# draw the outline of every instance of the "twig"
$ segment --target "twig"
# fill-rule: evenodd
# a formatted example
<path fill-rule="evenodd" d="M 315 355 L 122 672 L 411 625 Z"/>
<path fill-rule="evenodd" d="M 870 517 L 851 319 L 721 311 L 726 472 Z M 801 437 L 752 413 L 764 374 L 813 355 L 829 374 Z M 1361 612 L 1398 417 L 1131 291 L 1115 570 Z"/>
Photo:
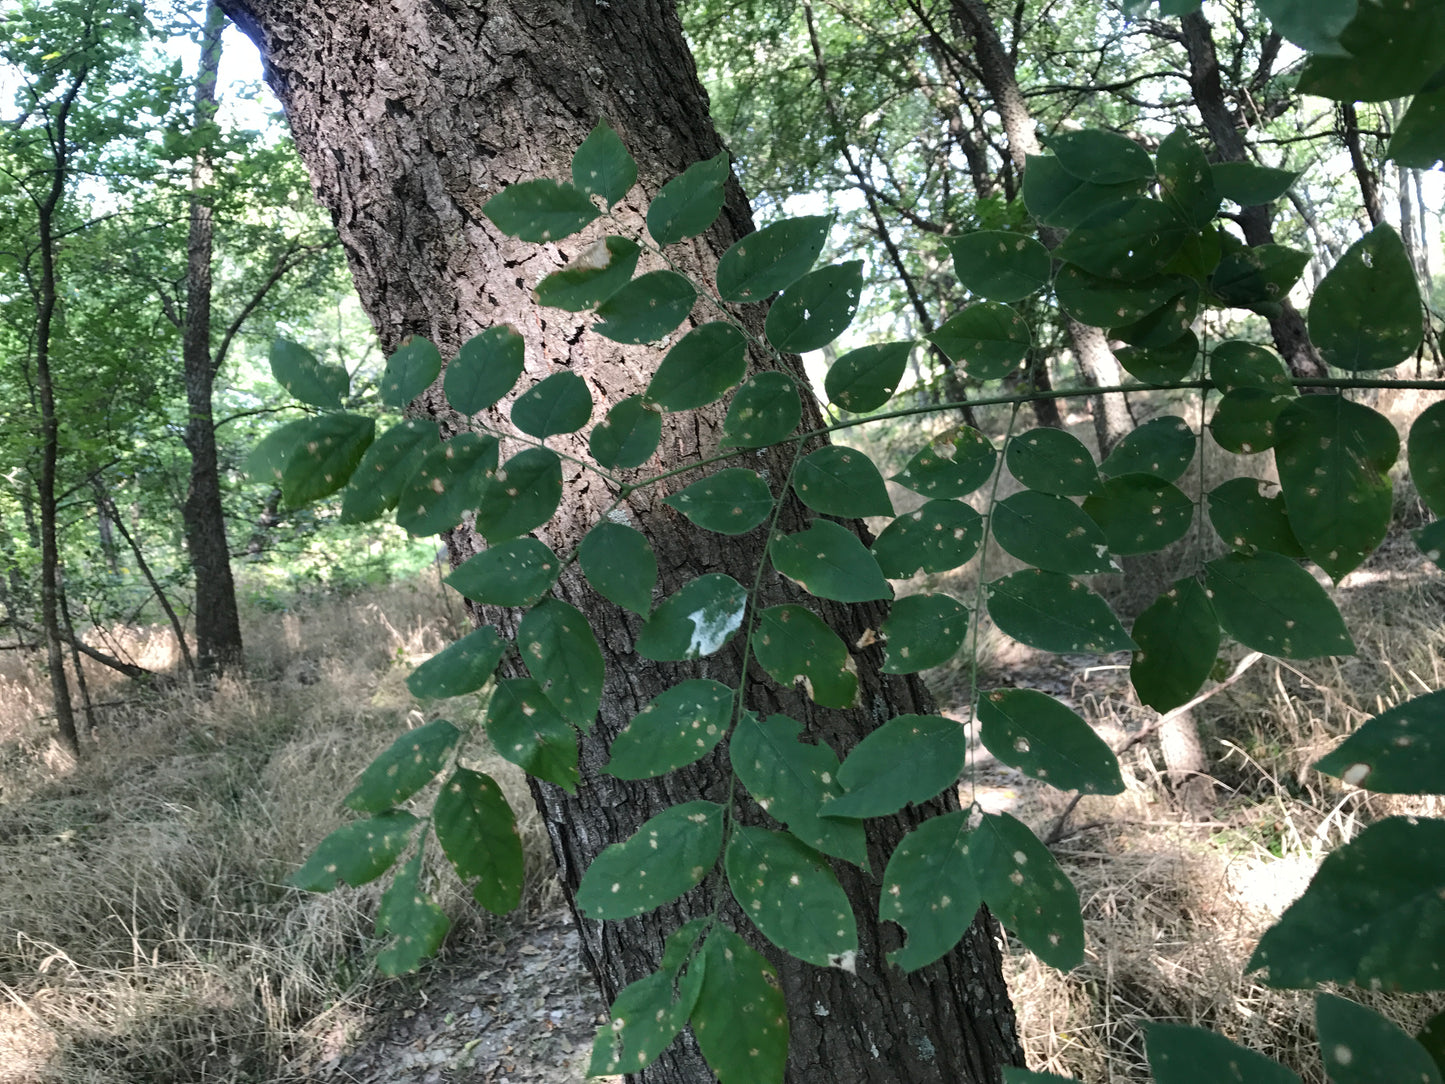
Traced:
<path fill-rule="evenodd" d="M 1264 655 L 1259 652 L 1251 652 L 1240 660 L 1231 675 L 1208 690 L 1199 694 L 1185 704 L 1160 715 L 1126 740 L 1112 751 L 1118 756 L 1145 740 L 1165 724 L 1183 715 L 1239 681 Z M 1061 839 L 1068 819 L 1083 797 L 1083 792 L 1078 792 L 1058 817 L 1043 841 L 1047 846 L 1056 843 Z"/>

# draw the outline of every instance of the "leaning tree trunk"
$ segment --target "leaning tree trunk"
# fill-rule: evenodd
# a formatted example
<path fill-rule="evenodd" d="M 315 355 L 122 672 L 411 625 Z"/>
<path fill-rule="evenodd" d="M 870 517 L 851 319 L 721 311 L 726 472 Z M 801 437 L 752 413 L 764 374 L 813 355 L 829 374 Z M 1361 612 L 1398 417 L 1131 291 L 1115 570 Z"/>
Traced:
<path fill-rule="evenodd" d="M 217 363 L 211 344 L 213 215 L 206 189 L 211 183 L 213 170 L 208 150 L 202 148 L 193 160 L 186 285 L 187 295 L 183 333 L 183 364 L 189 414 L 184 440 L 191 457 L 189 486 L 183 509 L 187 546 L 195 578 L 197 662 L 203 672 L 219 672 L 240 667 L 243 661 L 243 645 L 222 501 L 212 402 Z M 212 2 L 207 6 L 195 95 L 196 126 L 211 122 L 216 110 L 216 84 L 226 15 Z"/>
<path fill-rule="evenodd" d="M 360 295 L 388 352 L 410 334 L 426 335 L 448 356 L 485 327 L 509 322 L 528 338 L 528 379 L 566 367 L 586 379 L 600 412 L 645 385 L 661 354 L 649 348 L 622 348 L 583 332 L 583 319 L 535 306 L 529 290 L 545 274 L 563 265 L 562 251 L 501 238 L 480 215 L 481 205 L 508 183 L 540 176 L 566 177 L 571 154 L 602 115 L 616 128 L 639 162 L 641 182 L 621 211 L 634 226 L 663 181 L 720 149 L 675 11 L 667 0 L 566 4 L 540 0 L 220 0 L 226 11 L 260 47 L 321 201 L 329 207 L 345 244 Z M 783 960 L 773 951 L 793 1016 L 788 1080 L 797 1084 L 995 1081 L 1020 1055 L 992 924 L 984 915 L 954 952 L 924 971 L 906 976 L 884 961 L 901 934 L 878 922 L 878 872 L 907 822 L 899 817 L 872 837 L 873 876 L 842 874 L 862 926 L 858 975 Z M 569 900 L 592 857 L 668 805 L 702 797 L 727 800 L 727 761 L 715 758 L 651 783 L 623 783 L 600 773 L 609 741 L 649 699 L 671 684 L 677 668 L 646 662 L 632 651 L 639 621 L 610 607 L 575 574 L 559 583 L 561 596 L 590 616 L 607 662 L 607 682 L 600 717 L 582 744 L 582 785 L 574 798 L 549 785 L 535 785 Z M 725 571 L 748 583 L 766 539 L 701 536 L 661 503 L 665 493 L 653 486 L 630 494 L 625 511 L 654 544 L 664 593 L 704 572 Z M 746 706 L 761 713 L 786 711 L 842 755 L 887 716 L 932 708 L 918 681 L 880 675 L 877 647 L 858 653 L 862 710 L 824 713 L 758 679 Z M 655 968 L 663 938 L 687 912 L 711 907 L 706 884 L 665 912 L 606 927 L 578 918 L 584 952 L 606 997 Z M 569 468 L 567 498 L 543 539 L 569 553 L 616 495 L 596 479 Z M 703 238 L 668 253 L 700 277 L 729 243 L 753 228 L 745 199 L 734 184 L 721 221 Z M 715 447 L 719 417 L 705 413 L 670 416 L 661 467 L 678 466 Z M 635 1080 L 687 1084 L 711 1079 L 694 1045 L 679 1044 Z M 881 613 L 835 611 L 823 603 L 823 615 L 852 643 Z M 417 404 L 452 434 L 468 426 L 433 387 Z M 741 659 L 725 651 L 705 661 L 704 676 L 735 682 Z M 454 563 L 481 548 L 481 540 L 465 525 L 447 537 Z M 757 461 L 780 480 L 785 462 Z M 592 232 L 563 247 L 574 252 L 592 240 Z M 732 910 L 731 925 L 746 934 L 749 924 Z M 507 631 L 508 614 L 485 615 Z"/>

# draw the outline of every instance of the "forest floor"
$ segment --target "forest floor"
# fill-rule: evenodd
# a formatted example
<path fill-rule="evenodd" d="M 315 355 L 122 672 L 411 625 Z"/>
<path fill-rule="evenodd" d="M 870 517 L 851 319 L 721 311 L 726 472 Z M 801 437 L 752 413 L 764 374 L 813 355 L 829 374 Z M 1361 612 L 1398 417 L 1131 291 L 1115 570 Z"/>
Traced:
<path fill-rule="evenodd" d="M 479 913 L 457 889 L 437 884 L 454 929 L 439 959 L 412 977 L 384 979 L 370 965 L 377 886 L 313 896 L 280 885 L 340 814 L 337 801 L 359 769 L 417 713 L 403 680 L 410 667 L 458 635 L 460 616 L 430 579 L 252 613 L 247 629 L 250 675 L 203 696 L 188 688 L 148 696 L 91 671 L 92 695 L 106 706 L 80 765 L 69 764 L 51 741 L 38 665 L 13 656 L 0 663 L 0 937 L 0 1084 L 281 1084 L 297 1080 L 355 1084 L 570 1084 L 583 1079 L 592 1036 L 604 1010 L 579 957 L 576 936 L 547 868 L 545 837 L 532 813 L 520 822 L 529 865 L 523 907 L 505 919 Z M 1121 797 L 1085 799 L 1061 822 L 1068 799 L 980 755 L 963 789 L 963 800 L 1015 814 L 1045 835 L 1081 893 L 1090 947 L 1084 964 L 1063 976 L 1014 945 L 1007 964 L 1030 1066 L 1097 1084 L 1145 1081 L 1140 1024 L 1151 1019 L 1205 1024 L 1291 1065 L 1307 1082 L 1320 1081 L 1308 996 L 1266 988 L 1243 973 L 1257 935 L 1303 888 L 1324 854 L 1373 819 L 1406 808 L 1397 800 L 1346 789 L 1307 768 L 1343 734 L 1388 705 L 1445 683 L 1445 578 L 1401 536 L 1342 584 L 1337 597 L 1361 648 L 1358 657 L 1293 664 L 1263 660 L 1194 711 L 1209 759 L 1205 789 L 1175 790 L 1152 738 L 1132 744 L 1121 757 L 1127 788 Z M 1119 748 L 1153 721 L 1128 688 L 1127 658 L 1044 656 L 986 634 L 981 651 L 980 686 L 1029 685 L 1068 701 Z M 163 634 L 145 630 L 112 634 L 111 646 L 160 671 L 175 664 Z M 967 722 L 967 671 L 930 674 L 946 714 Z M 487 761 L 519 809 L 528 808 L 523 781 L 507 764 Z M 1404 1023 L 1418 1023 L 1432 1007 L 1421 998 L 1388 1005 Z M 943 579 L 928 585 L 971 599 L 971 584 Z M 1227 648 L 1224 675 L 1245 653 Z M 461 700 L 449 718 L 472 723 Z"/>

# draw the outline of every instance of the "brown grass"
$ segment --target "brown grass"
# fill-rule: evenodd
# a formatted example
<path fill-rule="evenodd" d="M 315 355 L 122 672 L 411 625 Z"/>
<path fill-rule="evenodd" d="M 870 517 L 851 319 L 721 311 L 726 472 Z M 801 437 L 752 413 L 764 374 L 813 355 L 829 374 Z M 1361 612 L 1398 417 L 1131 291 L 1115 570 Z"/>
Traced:
<path fill-rule="evenodd" d="M 252 678 L 224 681 L 207 696 L 188 686 L 149 696 L 97 669 L 87 673 L 96 701 L 125 701 L 106 710 L 80 765 L 69 764 L 50 738 L 40 675 L 9 658 L 0 680 L 0 1083 L 299 1081 L 360 1028 L 383 981 L 370 968 L 376 887 L 313 895 L 282 886 L 283 879 L 342 816 L 339 801 L 360 769 L 420 713 L 402 681 L 411 664 L 439 649 L 452 635 L 433 580 L 249 619 L 246 635 Z M 548 906 L 546 844 L 535 814 L 525 812 L 521 824 L 531 866 L 526 907 Z M 165 635 L 145 631 L 114 633 L 110 640 L 149 667 L 175 668 Z M 451 886 L 441 893 L 459 936 L 490 921 Z M 489 754 L 483 767 L 504 782 L 519 812 L 532 809 L 519 772 Z M 477 706 L 463 701 L 446 705 L 462 723 Z"/>

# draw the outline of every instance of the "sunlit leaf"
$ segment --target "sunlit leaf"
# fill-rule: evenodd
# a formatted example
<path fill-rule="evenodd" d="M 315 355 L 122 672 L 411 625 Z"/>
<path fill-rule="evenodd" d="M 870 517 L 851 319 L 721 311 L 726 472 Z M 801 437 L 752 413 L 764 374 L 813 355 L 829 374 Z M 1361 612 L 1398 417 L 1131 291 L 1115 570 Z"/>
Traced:
<path fill-rule="evenodd" d="M 722 573 L 710 573 L 695 578 L 660 604 L 651 614 L 637 638 L 635 650 L 645 658 L 657 661 L 682 661 L 712 655 L 728 642 L 741 626 L 747 603 L 747 592 L 737 581 Z"/>
<path fill-rule="evenodd" d="M 482 213 L 503 233 L 531 243 L 543 243 L 561 240 L 577 232 L 597 218 L 600 213 L 586 194 L 572 185 L 547 179 L 534 179 L 511 184 L 482 205 Z"/>
<path fill-rule="evenodd" d="M 449 404 L 463 414 L 475 414 L 494 404 L 511 390 L 523 371 L 525 341 L 511 325 L 502 324 L 488 328 L 464 344 L 458 354 L 446 367 L 443 386 Z"/>
<path fill-rule="evenodd" d="M 844 602 L 858 602 L 893 598 L 893 592 L 873 556 L 854 533 L 832 521 L 817 518 L 807 530 L 795 534 L 775 536 L 769 550 L 771 559 L 779 572 L 796 582 L 812 596 Z"/>

